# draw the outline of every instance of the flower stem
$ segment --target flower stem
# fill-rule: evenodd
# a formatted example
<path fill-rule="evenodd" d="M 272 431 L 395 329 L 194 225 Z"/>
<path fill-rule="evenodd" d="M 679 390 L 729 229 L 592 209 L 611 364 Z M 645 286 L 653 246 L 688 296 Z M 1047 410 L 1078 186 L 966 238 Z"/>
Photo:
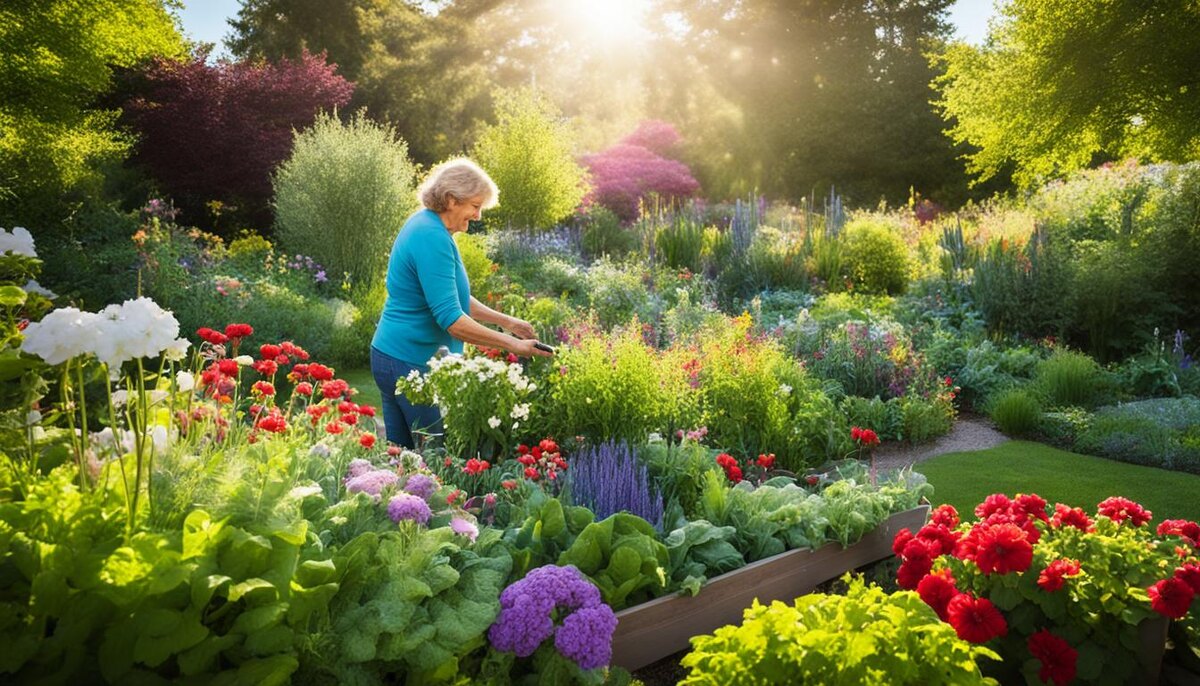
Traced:
<path fill-rule="evenodd" d="M 86 464 L 90 441 L 88 425 L 85 386 L 83 371 L 83 359 L 76 359 L 76 372 L 77 372 L 81 427 L 81 456 Z M 82 474 L 82 462 L 81 465 L 81 488 L 85 483 Z"/>

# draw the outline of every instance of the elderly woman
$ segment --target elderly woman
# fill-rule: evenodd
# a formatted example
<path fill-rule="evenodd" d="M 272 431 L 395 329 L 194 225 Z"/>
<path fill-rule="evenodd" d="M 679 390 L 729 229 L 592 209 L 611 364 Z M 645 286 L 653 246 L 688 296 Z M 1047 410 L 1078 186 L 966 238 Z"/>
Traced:
<path fill-rule="evenodd" d="M 471 296 L 467 274 L 452 234 L 466 231 L 471 220 L 479 220 L 483 209 L 497 205 L 498 188 L 482 169 L 468 159 L 455 159 L 437 166 L 417 191 L 423 208 L 406 220 L 392 247 L 386 280 L 387 297 L 372 343 L 371 364 L 373 375 L 383 397 L 383 417 L 389 443 L 414 448 L 413 432 L 420 428 L 439 431 L 440 415 L 435 406 L 415 405 L 395 392 L 397 380 L 415 370 L 426 372 L 428 360 L 444 345 L 453 353 L 462 353 L 463 342 L 507 350 L 520 356 L 550 356 L 549 348 L 539 348 L 533 327 L 527 322 L 495 311 Z M 483 326 L 480 322 L 499 325 L 510 335 Z"/>

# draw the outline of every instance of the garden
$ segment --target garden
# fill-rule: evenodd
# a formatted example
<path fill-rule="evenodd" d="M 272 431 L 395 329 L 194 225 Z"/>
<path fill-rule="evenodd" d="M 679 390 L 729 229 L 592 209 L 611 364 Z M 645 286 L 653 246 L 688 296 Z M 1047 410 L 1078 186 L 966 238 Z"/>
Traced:
<path fill-rule="evenodd" d="M 915 166 L 877 139 L 882 171 L 848 149 L 828 157 L 764 119 L 772 95 L 745 89 L 736 73 L 689 85 L 796 152 L 794 161 L 747 157 L 759 142 L 733 136 L 737 152 L 716 154 L 727 113 L 639 105 L 634 120 L 613 115 L 624 90 L 581 80 L 613 100 L 583 105 L 562 95 L 568 77 L 610 55 L 598 35 L 562 64 L 523 51 L 557 39 L 533 31 L 575 25 L 509 2 L 487 10 L 468 3 L 338 2 L 313 17 L 296 2 L 245 0 L 231 23 L 233 60 L 183 38 L 169 2 L 113 0 L 74 13 L 60 2 L 0 12 L 0 87 L 31 99 L 0 106 L 0 261 L 0 634 L 0 678 L 7 683 L 386 684 L 1189 684 L 1200 678 L 1200 352 L 1200 131 L 1164 105 L 1127 131 L 1083 129 L 1097 149 L 1065 150 L 1021 117 L 996 117 L 986 85 L 1060 53 L 1029 37 L 1046 28 L 1039 0 L 1013 0 L 983 48 L 947 41 L 938 3 L 917 3 L 926 23 L 891 27 L 941 41 L 938 56 L 903 56 L 878 27 L 901 18 L 867 15 L 816 28 L 885 41 L 869 54 L 941 93 L 937 111 L 923 93 L 905 106 L 944 122 Z M 528 359 L 479 345 L 436 357 L 389 389 L 376 388 L 367 359 L 386 296 L 387 249 L 418 202 L 414 189 L 435 162 L 466 153 L 497 182 L 500 204 L 453 238 L 476 299 L 531 324 L 556 354 Z M 715 58 L 700 34 L 762 26 L 767 3 L 732 3 L 722 20 L 669 3 L 651 3 L 684 23 L 657 33 L 703 74 Z M 405 449 L 384 439 L 381 392 L 439 406 L 444 427 Z M 970 424 L 996 435 L 995 448 L 936 451 Z M 461 28 L 468 44 L 499 61 L 448 53 L 442 35 Z M 1063 2 L 1067 18 L 1119 11 Z M 451 110 L 430 109 L 445 87 L 464 97 Z M 1034 61 L 1009 64 L 999 44 Z"/>

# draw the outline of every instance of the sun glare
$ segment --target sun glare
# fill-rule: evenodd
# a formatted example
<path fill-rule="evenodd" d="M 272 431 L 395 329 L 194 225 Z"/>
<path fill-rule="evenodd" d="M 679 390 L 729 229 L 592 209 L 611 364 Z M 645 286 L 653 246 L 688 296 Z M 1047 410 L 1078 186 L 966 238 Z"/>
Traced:
<path fill-rule="evenodd" d="M 570 16 L 573 27 L 580 36 L 605 43 L 613 43 L 640 40 L 645 31 L 644 21 L 648 6 L 648 0 L 569 0 L 562 3 L 562 9 Z"/>

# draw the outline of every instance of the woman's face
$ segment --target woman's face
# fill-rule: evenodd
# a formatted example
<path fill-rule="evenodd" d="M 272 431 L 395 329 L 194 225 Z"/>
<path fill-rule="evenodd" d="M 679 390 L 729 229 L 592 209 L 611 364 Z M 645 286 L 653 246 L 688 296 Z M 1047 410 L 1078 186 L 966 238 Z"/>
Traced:
<path fill-rule="evenodd" d="M 464 232 L 468 229 L 469 222 L 473 220 L 480 220 L 483 202 L 482 196 L 476 196 L 460 202 L 452 196 L 448 200 L 448 207 L 442 216 L 444 222 L 451 233 Z"/>

